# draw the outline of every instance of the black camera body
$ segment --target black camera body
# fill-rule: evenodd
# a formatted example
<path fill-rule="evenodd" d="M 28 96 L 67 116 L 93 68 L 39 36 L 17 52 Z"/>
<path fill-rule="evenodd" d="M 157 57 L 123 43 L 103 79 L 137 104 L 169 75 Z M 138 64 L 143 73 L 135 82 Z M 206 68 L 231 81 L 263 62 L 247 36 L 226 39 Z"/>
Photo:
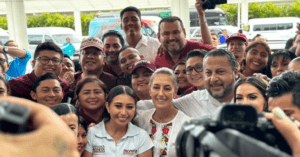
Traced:
<path fill-rule="evenodd" d="M 251 105 L 233 104 L 226 104 L 219 108 L 216 116 L 197 118 L 185 123 L 180 131 L 176 140 L 176 148 L 178 157 L 215 156 L 222 156 L 226 157 L 229 156 L 233 157 L 236 156 L 256 156 L 254 157 L 262 156 L 266 157 L 268 156 L 279 157 L 290 156 L 291 151 L 285 140 L 273 125 L 270 120 L 266 120 L 263 114 L 258 114 L 255 108 Z"/>
<path fill-rule="evenodd" d="M 222 4 L 226 4 L 227 2 L 227 0 L 201 0 L 203 1 L 202 5 L 203 9 L 213 9 L 217 6 L 216 5 Z"/>
<path fill-rule="evenodd" d="M 14 104 L 10 104 L 10 103 L 2 101 L 1 103 L 0 101 L 0 130 L 1 132 L 10 133 L 14 134 L 23 133 L 27 131 L 27 124 L 28 118 L 30 114 L 30 109 L 26 107 Z"/>

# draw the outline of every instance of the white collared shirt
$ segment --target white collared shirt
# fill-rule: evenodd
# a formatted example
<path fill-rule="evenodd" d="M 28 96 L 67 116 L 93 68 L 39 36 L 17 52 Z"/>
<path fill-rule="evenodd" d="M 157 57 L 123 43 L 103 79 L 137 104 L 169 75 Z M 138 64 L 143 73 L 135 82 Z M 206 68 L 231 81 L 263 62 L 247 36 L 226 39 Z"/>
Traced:
<path fill-rule="evenodd" d="M 216 112 L 217 108 L 221 106 L 222 104 L 217 100 L 212 97 L 206 89 L 204 90 L 196 90 L 189 94 L 179 98 L 173 100 L 173 104 L 176 108 L 184 113 L 188 116 L 193 117 L 199 117 L 203 116 L 212 115 Z M 155 108 L 154 104 L 153 104 L 152 100 L 141 100 L 137 102 L 137 109 L 140 110 L 145 110 L 153 108 Z M 233 103 L 233 99 L 232 99 L 230 103 Z"/>
<path fill-rule="evenodd" d="M 116 144 L 114 140 L 107 132 L 105 128 L 105 125 L 104 120 L 93 127 L 89 128 L 87 136 L 88 142 L 87 146 L 86 147 L 86 151 L 87 151 L 93 154 L 93 157 L 108 157 L 137 156 L 140 154 L 145 152 L 153 147 L 152 141 L 151 140 L 147 132 L 144 130 L 136 126 L 131 123 L 128 124 L 128 128 L 126 133 L 120 140 L 117 144 Z"/>
<path fill-rule="evenodd" d="M 135 48 L 139 51 L 139 53 L 145 57 L 145 59 L 146 59 L 152 62 L 154 61 L 157 51 L 160 45 L 160 41 L 159 43 L 158 39 L 147 36 L 142 35 L 142 37 L 138 43 L 137 44 Z M 125 41 L 125 45 L 128 46 L 130 46 L 129 45 L 125 37 L 124 36 Z"/>

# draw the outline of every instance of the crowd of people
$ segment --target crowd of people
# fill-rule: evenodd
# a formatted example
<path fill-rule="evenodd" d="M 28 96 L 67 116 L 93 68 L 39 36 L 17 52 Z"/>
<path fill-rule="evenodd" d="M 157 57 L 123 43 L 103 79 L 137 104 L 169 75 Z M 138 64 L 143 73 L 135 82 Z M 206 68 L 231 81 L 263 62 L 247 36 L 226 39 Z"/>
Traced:
<path fill-rule="evenodd" d="M 101 40 L 95 37 L 90 37 L 83 39 L 80 49 L 79 60 L 80 68 L 76 68 L 76 64 L 68 55 L 64 54 L 60 47 L 50 42 L 45 42 L 37 46 L 31 63 L 33 68 L 32 72 L 26 74 L 26 67 L 31 56 L 27 51 L 8 45 L 16 42 L 10 41 L 0 48 L 0 89 L 1 101 L 6 101 L 23 105 L 32 109 L 30 126 L 38 130 L 48 127 L 48 131 L 44 130 L 37 135 L 33 133 L 31 141 L 24 138 L 20 142 L 36 142 L 31 144 L 38 148 L 45 147 L 51 147 L 46 151 L 39 151 L 34 154 L 28 151 L 36 148 L 18 147 L 15 152 L 11 149 L 14 139 L 0 134 L 0 141 L 7 144 L 2 147 L 11 150 L 9 153 L 19 153 L 28 149 L 23 155 L 34 156 L 44 156 L 49 150 L 60 156 L 81 156 L 85 157 L 98 156 L 134 156 L 145 157 L 176 156 L 176 138 L 183 123 L 197 117 L 213 115 L 220 106 L 225 103 L 249 104 L 254 106 L 258 112 L 274 112 L 266 114 L 266 118 L 271 119 L 277 129 L 283 136 L 290 146 L 294 156 L 300 155 L 300 133 L 298 128 L 300 119 L 300 58 L 297 52 L 300 51 L 300 24 L 298 27 L 299 31 L 295 33 L 295 40 L 288 49 L 284 49 L 274 53 L 263 38 L 258 36 L 250 42 L 244 34 L 238 32 L 228 36 L 220 37 L 209 30 L 201 0 L 197 0 L 195 5 L 198 12 L 199 24 L 201 28 L 202 42 L 188 40 L 181 19 L 175 16 L 165 17 L 159 22 L 158 39 L 144 36 L 141 31 L 142 26 L 140 10 L 134 7 L 127 7 L 120 12 L 121 27 L 125 34 L 123 38 L 117 31 L 111 30 L 106 32 Z M 227 50 L 216 48 L 220 41 L 227 43 Z M 52 146 L 46 146 L 47 141 L 53 140 Z M 54 117 L 49 108 L 59 116 Z M 9 63 L 8 56 L 12 56 L 13 60 Z M 46 132 L 52 136 L 47 137 Z"/>

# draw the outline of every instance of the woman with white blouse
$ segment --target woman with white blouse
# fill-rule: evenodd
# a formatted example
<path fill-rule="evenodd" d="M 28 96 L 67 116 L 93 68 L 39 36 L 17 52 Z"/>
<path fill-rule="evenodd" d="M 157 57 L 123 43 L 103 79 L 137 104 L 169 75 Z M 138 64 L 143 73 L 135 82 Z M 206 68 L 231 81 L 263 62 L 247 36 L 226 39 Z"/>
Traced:
<path fill-rule="evenodd" d="M 182 112 L 177 110 L 173 105 L 172 100 L 176 95 L 178 88 L 176 78 L 172 70 L 167 68 L 160 68 L 153 73 L 150 80 L 150 94 L 153 102 L 155 106 L 155 108 L 148 110 L 139 111 L 136 120 L 138 126 L 146 130 L 154 144 L 153 155 L 155 157 L 162 157 L 160 156 L 169 157 L 175 157 L 176 155 L 175 141 L 182 125 L 186 121 L 190 119 L 190 118 Z"/>

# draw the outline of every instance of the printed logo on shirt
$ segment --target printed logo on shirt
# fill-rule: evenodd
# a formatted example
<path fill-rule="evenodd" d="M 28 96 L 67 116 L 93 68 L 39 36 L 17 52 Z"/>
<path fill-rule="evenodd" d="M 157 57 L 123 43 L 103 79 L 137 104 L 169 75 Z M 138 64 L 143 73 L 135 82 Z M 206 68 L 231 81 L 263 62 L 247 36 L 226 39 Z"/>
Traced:
<path fill-rule="evenodd" d="M 93 146 L 93 153 L 105 153 L 105 146 L 103 145 L 99 146 Z"/>
<path fill-rule="evenodd" d="M 126 155 L 132 155 L 137 154 L 137 150 L 130 150 L 124 149 L 123 154 Z"/>

